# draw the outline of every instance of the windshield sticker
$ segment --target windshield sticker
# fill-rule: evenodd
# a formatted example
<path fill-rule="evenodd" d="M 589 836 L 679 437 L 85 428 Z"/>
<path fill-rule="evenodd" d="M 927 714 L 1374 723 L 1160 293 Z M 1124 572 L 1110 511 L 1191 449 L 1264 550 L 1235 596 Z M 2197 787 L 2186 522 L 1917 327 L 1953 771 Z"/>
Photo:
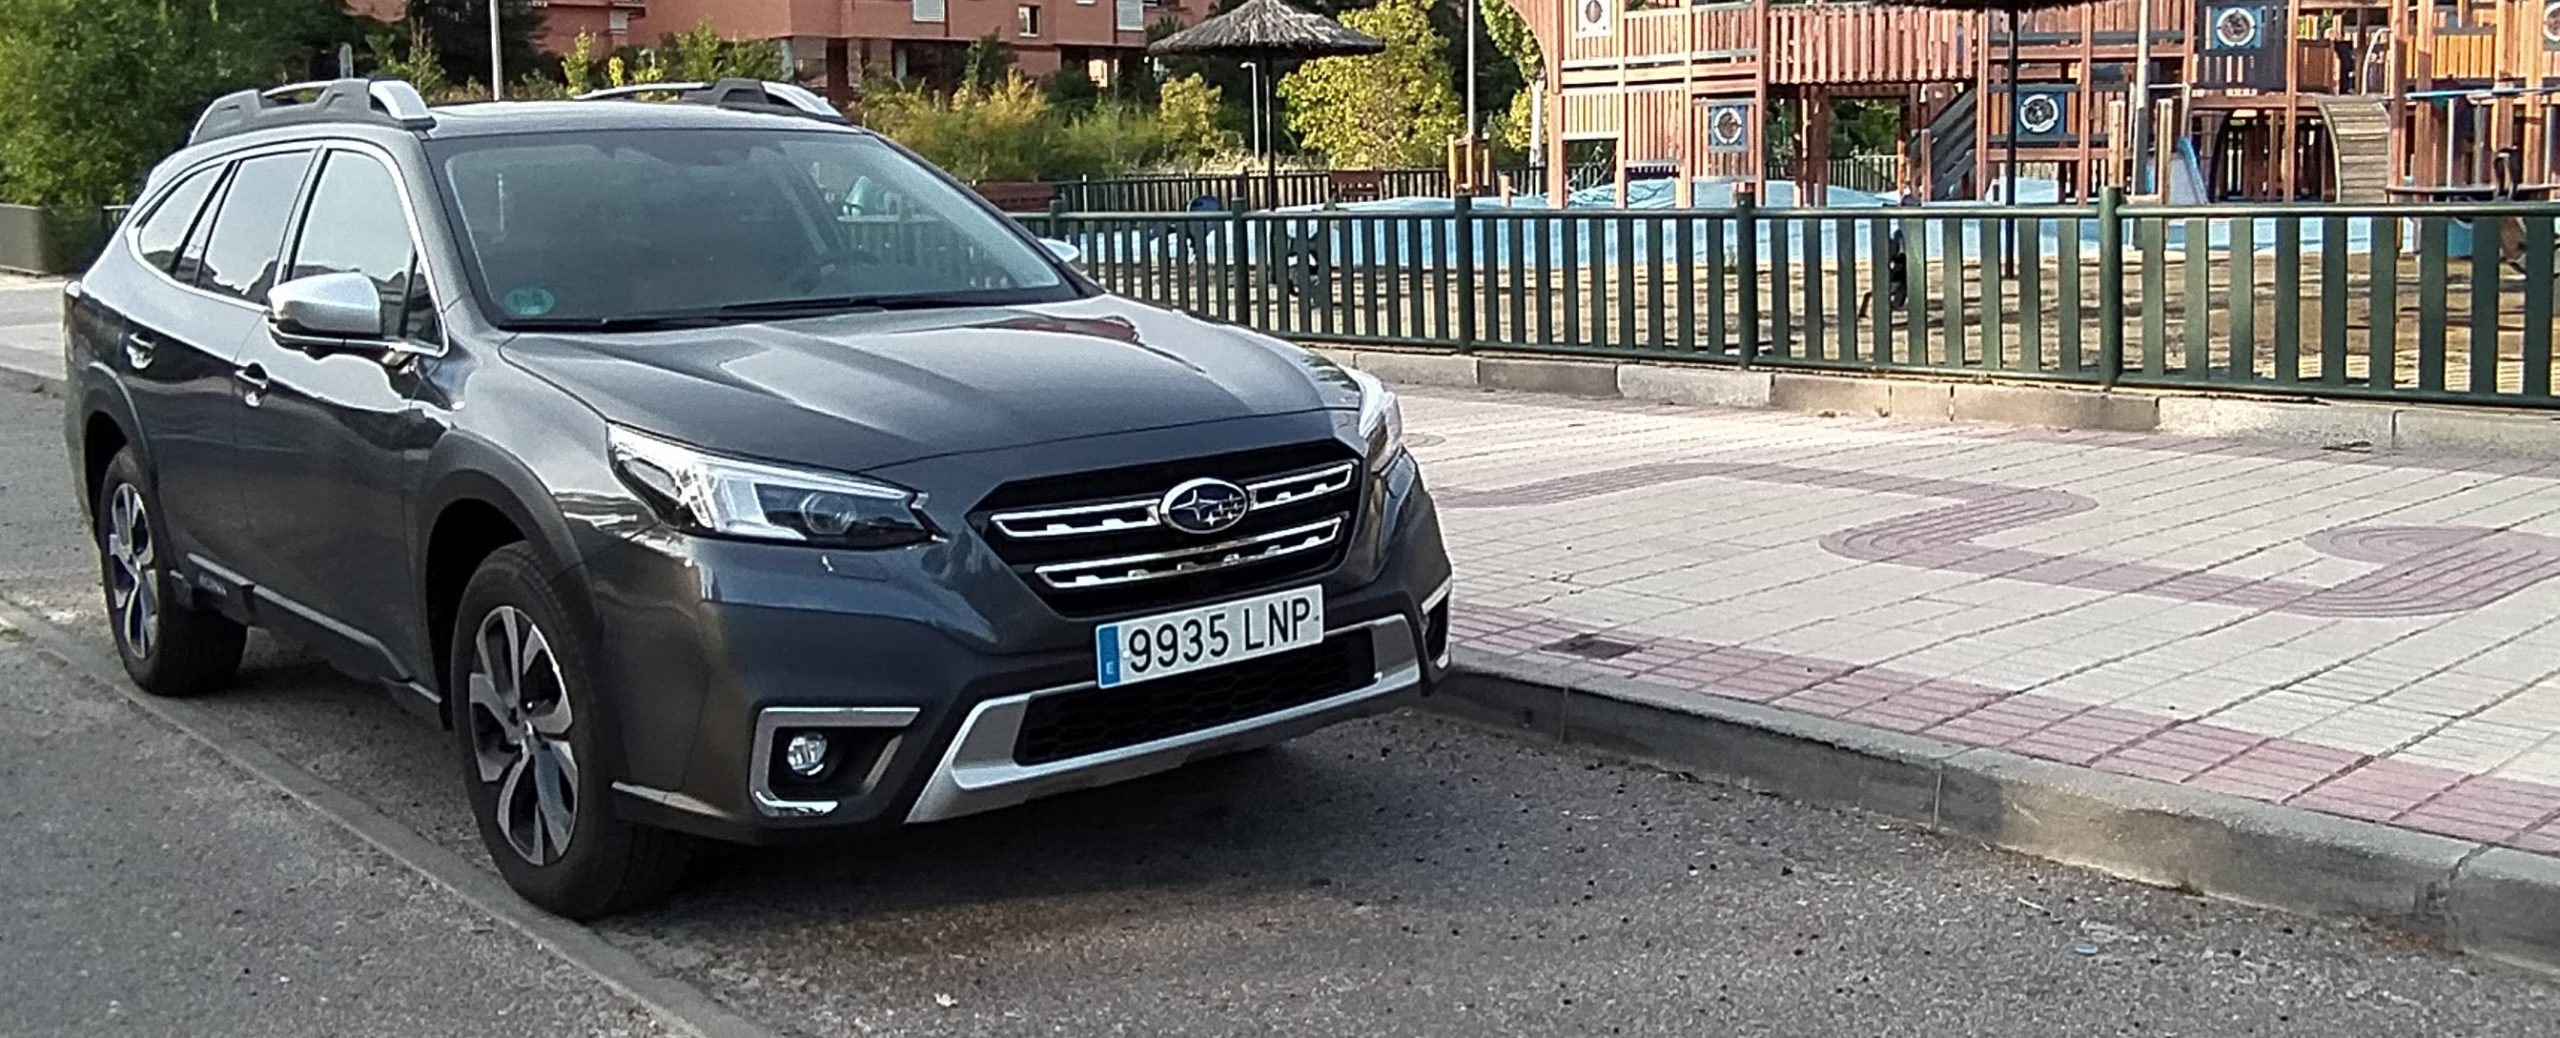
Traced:
<path fill-rule="evenodd" d="M 550 291 L 537 287 L 520 287 L 507 292 L 502 303 L 511 314 L 524 317 L 537 317 L 545 315 L 552 311 L 556 305 L 556 299 Z"/>

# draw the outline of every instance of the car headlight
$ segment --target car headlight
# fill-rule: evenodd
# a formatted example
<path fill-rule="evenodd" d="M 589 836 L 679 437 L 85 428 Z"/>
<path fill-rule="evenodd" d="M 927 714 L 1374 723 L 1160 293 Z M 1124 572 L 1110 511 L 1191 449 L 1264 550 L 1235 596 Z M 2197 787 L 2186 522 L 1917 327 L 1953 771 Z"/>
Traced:
<path fill-rule="evenodd" d="M 609 451 L 615 473 L 668 522 L 695 534 L 862 549 L 890 548 L 931 541 L 932 529 L 918 511 L 920 496 L 904 489 L 836 473 L 791 468 L 715 455 L 664 439 L 617 426 L 610 429 Z"/>
<path fill-rule="evenodd" d="M 1373 468 L 1383 469 L 1405 450 L 1404 428 L 1398 396 L 1374 376 L 1359 370 L 1344 368 L 1360 391 L 1357 429 L 1368 445 L 1368 454 Z"/>

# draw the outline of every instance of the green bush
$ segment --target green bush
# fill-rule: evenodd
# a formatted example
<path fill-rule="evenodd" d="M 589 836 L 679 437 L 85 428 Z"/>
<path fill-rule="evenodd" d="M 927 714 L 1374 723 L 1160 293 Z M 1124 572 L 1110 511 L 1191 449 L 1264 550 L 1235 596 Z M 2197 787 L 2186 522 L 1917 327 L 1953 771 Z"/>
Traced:
<path fill-rule="evenodd" d="M 1142 169 L 1187 168 L 1235 146 L 1235 135 L 1216 126 L 1217 92 L 1190 77 L 1165 84 L 1160 104 L 1153 110 L 1127 102 L 1103 98 L 1078 111 L 1053 103 L 1049 94 L 1016 71 L 989 88 L 963 87 L 947 95 L 899 84 L 876 84 L 866 89 L 865 122 L 963 179 L 977 182 L 1051 180 L 1120 175 Z"/>
<path fill-rule="evenodd" d="M 124 202 L 156 161 L 181 146 L 206 103 L 225 92 L 301 78 L 315 43 L 347 26 L 337 0 L 228 0 L 218 3 L 165 0 L 0 0 L 0 116 L 0 202 L 89 207 Z"/>
<path fill-rule="evenodd" d="M 1385 41 L 1386 51 L 1367 56 L 1323 58 L 1307 62 L 1280 79 L 1276 92 L 1286 105 L 1285 119 L 1294 136 L 1341 168 L 1391 168 L 1437 165 L 1443 161 L 1448 140 L 1463 130 L 1464 116 L 1444 54 L 1448 42 L 1431 26 L 1428 0 L 1382 0 L 1374 6 L 1342 14 L 1344 24 Z"/>

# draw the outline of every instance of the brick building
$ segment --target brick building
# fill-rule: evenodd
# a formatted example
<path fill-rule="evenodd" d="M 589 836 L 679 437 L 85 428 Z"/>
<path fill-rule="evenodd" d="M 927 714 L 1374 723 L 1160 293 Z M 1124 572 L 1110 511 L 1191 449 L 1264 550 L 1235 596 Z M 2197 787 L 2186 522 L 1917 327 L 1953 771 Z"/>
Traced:
<path fill-rule="evenodd" d="M 991 35 L 1014 48 L 1019 69 L 1042 78 L 1070 65 L 1084 67 L 1097 81 L 1109 83 L 1143 58 L 1147 24 L 1171 15 L 1190 23 L 1205 14 L 1211 0 L 538 0 L 548 16 L 544 47 L 564 53 L 582 31 L 593 35 L 602 46 L 645 45 L 708 20 L 724 37 L 780 41 L 799 76 L 841 103 L 867 74 L 950 82 L 957 78 L 961 54 L 972 41 Z"/>

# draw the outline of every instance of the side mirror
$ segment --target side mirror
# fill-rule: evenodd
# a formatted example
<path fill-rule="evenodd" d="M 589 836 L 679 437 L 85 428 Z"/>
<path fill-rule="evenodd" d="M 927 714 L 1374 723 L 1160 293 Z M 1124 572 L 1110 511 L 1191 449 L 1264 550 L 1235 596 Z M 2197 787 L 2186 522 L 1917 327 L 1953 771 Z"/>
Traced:
<path fill-rule="evenodd" d="M 1076 245 L 1057 239 L 1041 238 L 1041 244 L 1054 256 L 1062 262 L 1072 265 L 1080 262 L 1083 255 L 1082 250 Z"/>
<path fill-rule="evenodd" d="M 269 321 L 278 338 L 297 346 L 325 348 L 376 344 L 383 339 L 383 307 L 378 288 L 370 278 L 358 273 L 329 273 L 293 279 L 273 286 L 268 293 Z"/>

